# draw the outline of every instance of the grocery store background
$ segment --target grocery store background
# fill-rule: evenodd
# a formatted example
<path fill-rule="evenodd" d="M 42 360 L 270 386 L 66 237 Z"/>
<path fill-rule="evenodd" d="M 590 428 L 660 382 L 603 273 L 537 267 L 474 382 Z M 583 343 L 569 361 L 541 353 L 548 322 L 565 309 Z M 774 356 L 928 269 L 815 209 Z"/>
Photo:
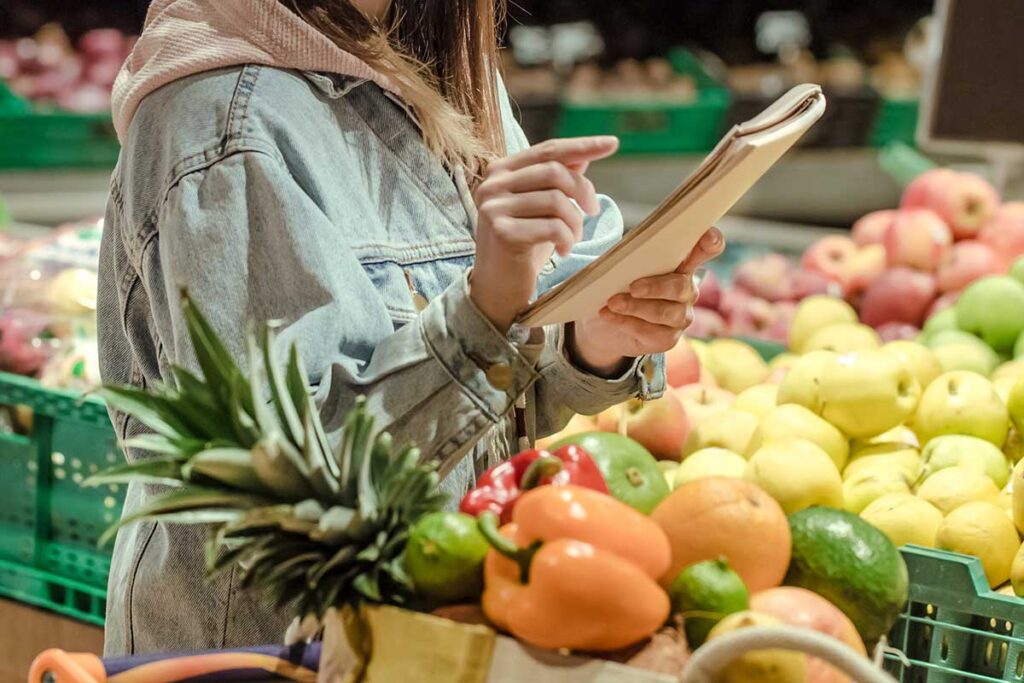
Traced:
<path fill-rule="evenodd" d="M 793 83 L 822 82 L 829 96 L 829 114 L 801 146 L 768 174 L 721 224 L 732 245 L 717 267 L 724 268 L 762 250 L 796 254 L 827 232 L 846 232 L 854 220 L 870 211 L 897 206 L 901 190 L 901 167 L 913 166 L 925 19 L 933 5 L 926 0 L 514 0 L 506 40 L 506 81 L 531 139 L 610 132 L 622 137 L 622 153 L 594 166 L 590 174 L 598 189 L 618 200 L 629 223 L 637 222 L 693 169 L 731 123 L 750 117 Z M 11 238 L 42 237 L 58 225 L 93 225 L 102 211 L 117 149 L 109 114 L 109 90 L 116 70 L 140 27 L 146 2 L 86 0 L 4 0 L 0 5 L 0 225 Z M 99 648 L 104 558 L 87 539 L 114 518 L 118 491 L 82 493 L 77 486 L 84 471 L 78 458 L 58 459 L 58 443 L 91 434 L 97 463 L 115 459 L 102 410 L 68 400 L 66 408 L 79 421 L 65 433 L 58 425 L 49 435 L 55 487 L 65 486 L 70 507 L 54 513 L 45 530 L 65 554 L 41 556 L 35 541 L 0 536 L 0 586 L 11 580 L 33 605 L 37 583 L 60 581 L 65 601 L 50 607 L 78 618 L 68 621 L 0 599 L 0 681 L 21 680 L 29 659 L 47 644 L 80 651 Z M 49 501 L 24 495 L 23 477 L 0 462 L 0 496 L 23 506 L 29 519 Z M 58 384 L 72 386 L 90 372 L 88 342 L 55 369 Z M 81 231 L 60 245 L 61 258 L 88 258 L 95 244 Z M 19 432 L 20 415 L 1 412 L 3 437 L 19 448 L 29 443 Z M 63 292 L 73 311 L 83 290 L 80 268 L 53 290 Z M 977 158 L 931 157 L 991 177 L 990 166 Z M 15 356 L 32 375 L 40 358 Z M 24 280 L 8 287 L 16 290 L 39 277 L 34 265 Z M 35 562 L 54 570 L 52 575 L 25 568 Z M 0 523 L 17 526 L 22 520 L 13 512 Z M 36 435 L 47 433 L 39 425 L 45 414 L 37 412 Z"/>

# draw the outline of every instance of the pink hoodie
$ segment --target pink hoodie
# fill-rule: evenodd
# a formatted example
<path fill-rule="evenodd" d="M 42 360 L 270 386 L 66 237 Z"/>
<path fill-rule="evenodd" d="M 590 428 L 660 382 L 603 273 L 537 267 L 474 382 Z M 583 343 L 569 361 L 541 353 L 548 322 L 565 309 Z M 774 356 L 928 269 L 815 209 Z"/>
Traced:
<path fill-rule="evenodd" d="M 355 56 L 344 51 L 276 0 L 155 0 L 149 10 L 144 30 L 114 83 L 112 108 L 114 123 L 119 138 L 123 140 L 138 105 L 147 94 L 173 81 L 210 70 L 250 63 L 291 69 L 342 74 L 370 80 L 391 91 L 396 90 L 388 80 Z"/>

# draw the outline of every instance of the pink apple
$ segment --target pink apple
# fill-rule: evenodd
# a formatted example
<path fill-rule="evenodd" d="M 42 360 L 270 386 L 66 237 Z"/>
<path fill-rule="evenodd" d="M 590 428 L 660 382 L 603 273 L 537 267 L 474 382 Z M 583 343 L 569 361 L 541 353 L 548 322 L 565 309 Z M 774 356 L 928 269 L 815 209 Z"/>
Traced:
<path fill-rule="evenodd" d="M 915 178 L 906 188 L 901 201 L 901 208 L 927 208 L 938 214 L 951 228 L 954 239 L 968 239 L 976 236 L 982 227 L 992 219 L 998 210 L 1000 199 L 994 187 L 977 175 L 940 168 L 928 171 Z"/>
<path fill-rule="evenodd" d="M 711 270 L 706 271 L 699 284 L 699 293 L 695 304 L 697 307 L 717 310 L 720 304 L 722 289 L 719 280 Z"/>
<path fill-rule="evenodd" d="M 978 239 L 992 247 L 1006 268 L 1024 253 L 1024 201 L 1015 201 L 1003 204 L 992 219 L 980 231 Z"/>
<path fill-rule="evenodd" d="M 677 342 L 676 346 L 665 354 L 666 380 L 670 386 L 677 387 L 699 382 L 701 374 L 701 366 L 696 352 L 687 339 L 683 338 Z"/>
<path fill-rule="evenodd" d="M 784 344 L 788 342 L 788 335 L 790 327 L 798 306 L 795 302 L 775 302 L 776 316 L 772 323 L 763 333 L 764 338 Z"/>
<path fill-rule="evenodd" d="M 744 336 L 761 337 L 766 329 L 772 326 L 777 316 L 775 306 L 766 300 L 756 297 L 747 297 L 736 304 L 728 318 L 728 334 L 735 336 Z"/>
<path fill-rule="evenodd" d="M 717 338 L 725 335 L 727 327 L 726 322 L 722 315 L 715 311 L 707 308 L 695 307 L 693 313 L 693 320 L 686 331 L 687 335 L 694 338 Z"/>
<path fill-rule="evenodd" d="M 883 324 L 876 329 L 883 342 L 887 342 L 899 340 L 911 340 L 917 337 L 921 330 L 916 326 L 908 323 L 900 322 L 889 322 Z"/>
<path fill-rule="evenodd" d="M 889 266 L 907 266 L 925 271 L 934 271 L 943 260 L 953 240 L 949 227 L 936 213 L 927 209 L 906 209 L 898 212 L 883 237 L 883 244 L 887 252 Z"/>
<path fill-rule="evenodd" d="M 682 449 L 690 430 L 690 425 L 680 397 L 671 392 L 667 392 L 663 397 L 652 401 L 642 401 L 634 399 L 624 404 L 610 408 L 597 416 L 597 425 L 599 430 L 609 432 L 618 432 L 620 416 L 624 410 L 627 435 L 645 447 L 658 459 L 680 460 Z"/>
<path fill-rule="evenodd" d="M 933 302 L 926 313 L 925 320 L 927 320 L 937 313 L 953 306 L 956 302 L 960 295 L 960 291 L 951 291 L 943 294 Z"/>
<path fill-rule="evenodd" d="M 799 268 L 793 275 L 792 297 L 795 301 L 799 301 L 810 296 L 821 294 L 825 294 L 837 297 L 842 297 L 842 288 L 840 284 L 821 273 L 816 271 Z"/>
<path fill-rule="evenodd" d="M 862 291 L 872 282 L 883 273 L 886 267 L 887 255 L 885 247 L 879 244 L 872 244 L 859 249 L 850 259 L 840 278 L 840 284 L 845 295 L 849 296 Z"/>
<path fill-rule="evenodd" d="M 895 218 L 897 211 L 889 209 L 870 212 L 854 223 L 852 227 L 852 238 L 857 245 L 862 247 L 872 244 L 880 244 L 886 231 Z"/>
<path fill-rule="evenodd" d="M 736 286 L 732 286 L 722 290 L 718 310 L 724 317 L 728 318 L 747 304 L 753 295 L 741 287 Z"/>
<path fill-rule="evenodd" d="M 817 272 L 837 282 L 841 281 L 841 276 L 858 250 L 857 245 L 850 238 L 839 235 L 829 235 L 819 239 L 810 246 L 804 253 L 801 259 L 801 265 L 804 269 Z"/>
<path fill-rule="evenodd" d="M 936 297 L 937 290 L 934 277 L 930 274 L 904 267 L 896 267 L 885 272 L 866 289 L 860 302 L 860 317 L 864 323 L 876 328 L 888 322 L 905 322 L 919 327 L 923 321 L 926 311 Z"/>
<path fill-rule="evenodd" d="M 977 240 L 964 240 L 955 244 L 939 266 L 936 276 L 937 285 L 941 292 L 959 291 L 972 282 L 985 276 L 999 274 L 1004 270 L 1004 262 L 993 248 L 984 242 Z"/>
<path fill-rule="evenodd" d="M 733 282 L 756 296 L 769 301 L 777 301 L 790 298 L 792 294 L 793 265 L 788 258 L 776 253 L 768 253 L 753 259 L 745 261 L 738 265 L 733 273 Z"/>

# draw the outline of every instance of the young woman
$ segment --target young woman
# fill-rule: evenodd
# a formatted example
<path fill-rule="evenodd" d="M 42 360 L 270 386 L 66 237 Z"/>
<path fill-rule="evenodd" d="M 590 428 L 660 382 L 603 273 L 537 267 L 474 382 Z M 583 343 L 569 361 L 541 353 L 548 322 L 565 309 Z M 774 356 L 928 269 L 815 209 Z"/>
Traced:
<path fill-rule="evenodd" d="M 326 428 L 335 431 L 357 395 L 365 395 L 380 424 L 400 442 L 412 440 L 440 464 L 444 487 L 458 500 L 482 470 L 515 452 L 519 438 L 552 433 L 576 411 L 590 414 L 635 395 L 655 398 L 664 386 L 660 352 L 672 347 L 691 318 L 693 269 L 722 249 L 721 234 L 712 230 L 691 255 L 681 254 L 679 272 L 637 282 L 594 317 L 542 330 L 520 330 L 511 321 L 536 292 L 558 283 L 619 240 L 621 215 L 583 176 L 588 163 L 614 153 L 617 140 L 604 137 L 551 141 L 530 148 L 515 122 L 496 72 L 496 0 L 155 0 L 145 30 L 115 86 L 114 117 L 124 148 L 111 185 L 100 272 L 100 341 L 104 381 L 145 386 L 166 379 L 171 364 L 195 365 L 179 309 L 178 288 L 184 285 L 239 356 L 247 324 L 272 319 L 283 321 L 280 348 L 296 343 L 310 372 Z M 108 654 L 238 646 L 280 640 L 287 620 L 235 586 L 230 574 L 210 584 L 204 578 L 203 531 L 146 522 L 120 532 L 111 569 L 106 644 Z M 138 509 L 152 492 L 135 485 L 127 492 L 126 511 Z M 115 413 L 115 427 L 122 438 L 138 433 L 140 425 Z"/>

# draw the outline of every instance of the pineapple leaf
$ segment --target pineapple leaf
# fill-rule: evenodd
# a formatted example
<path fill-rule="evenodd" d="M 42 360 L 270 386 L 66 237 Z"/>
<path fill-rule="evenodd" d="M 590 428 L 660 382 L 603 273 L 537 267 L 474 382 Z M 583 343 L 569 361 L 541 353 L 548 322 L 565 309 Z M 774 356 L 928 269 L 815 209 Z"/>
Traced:
<path fill-rule="evenodd" d="M 213 403 L 209 404 L 197 401 L 190 396 L 171 390 L 166 390 L 164 395 L 170 407 L 186 425 L 190 427 L 193 433 L 206 440 L 215 439 L 232 439 L 236 436 L 230 420 L 227 415 L 222 414 L 218 405 Z"/>
<path fill-rule="evenodd" d="M 264 392 L 264 387 L 268 381 L 265 368 L 255 339 L 251 334 L 248 340 L 248 345 L 250 372 L 250 401 L 253 407 L 252 415 L 259 433 L 265 435 L 281 431 L 281 427 L 274 412 L 268 404 Z"/>
<path fill-rule="evenodd" d="M 315 496 L 308 479 L 308 471 L 302 457 L 291 443 L 278 433 L 271 433 L 255 445 L 251 451 L 253 467 L 257 475 L 266 487 L 274 491 L 280 498 L 289 502 L 296 502 Z"/>
<path fill-rule="evenodd" d="M 339 567 L 348 564 L 353 560 L 358 551 L 358 547 L 351 545 L 347 545 L 342 547 L 326 562 L 317 567 L 312 568 L 307 580 L 310 587 L 316 587 L 324 577 L 332 572 Z"/>
<path fill-rule="evenodd" d="M 310 408 L 309 380 L 296 345 L 292 344 L 290 348 L 286 376 L 286 386 L 292 402 L 298 413 L 300 420 L 304 422 Z"/>
<path fill-rule="evenodd" d="M 260 432 L 252 416 L 253 414 L 246 409 L 246 404 L 250 404 L 252 399 L 251 393 L 243 383 L 235 381 L 229 389 L 228 404 L 228 415 L 238 444 L 246 448 L 252 448 L 258 441 L 260 437 Z"/>
<path fill-rule="evenodd" d="M 88 487 L 94 487 L 103 485 L 128 483 L 132 481 L 154 484 L 161 484 L 173 486 L 182 486 L 185 482 L 182 472 L 182 467 L 185 463 L 185 459 L 178 456 L 157 456 L 115 466 L 107 469 L 86 479 L 82 485 Z"/>
<path fill-rule="evenodd" d="M 364 573 L 356 577 L 352 583 L 353 588 L 366 598 L 373 602 L 380 602 L 382 598 L 377 579 L 369 574 Z"/>
<path fill-rule="evenodd" d="M 273 348 L 274 336 L 268 324 L 263 330 L 261 341 L 261 348 L 271 396 L 271 401 L 276 410 L 280 423 L 284 428 L 285 435 L 297 446 L 301 448 L 303 444 L 304 434 L 300 417 L 286 385 L 285 378 L 280 367 L 273 355 Z"/>
<path fill-rule="evenodd" d="M 181 304 L 182 312 L 193 348 L 207 384 L 215 390 L 227 391 L 236 377 L 242 374 L 240 369 L 217 334 L 192 300 L 186 290 L 181 291 Z"/>
<path fill-rule="evenodd" d="M 211 481 L 228 488 L 260 494 L 270 495 L 274 492 L 263 484 L 254 469 L 250 451 L 239 448 L 220 448 L 206 450 L 196 454 L 182 467 L 182 473 L 187 479 L 200 483 L 204 480 Z"/>
<path fill-rule="evenodd" d="M 370 518 L 376 515 L 379 502 L 377 492 L 374 486 L 371 471 L 374 446 L 364 449 L 365 454 L 360 465 L 357 482 L 356 497 L 358 507 L 361 517 Z"/>
<path fill-rule="evenodd" d="M 137 449 L 157 454 L 178 456 L 182 460 L 206 448 L 206 443 L 198 439 L 182 438 L 172 438 L 158 434 L 142 434 L 128 439 L 122 444 L 126 448 Z"/>
<path fill-rule="evenodd" d="M 131 415 L 156 432 L 170 439 L 185 438 L 200 438 L 203 436 L 195 434 L 180 418 L 167 398 L 149 393 L 141 389 L 130 387 L 115 387 L 105 386 L 94 392 L 112 408 Z"/>

